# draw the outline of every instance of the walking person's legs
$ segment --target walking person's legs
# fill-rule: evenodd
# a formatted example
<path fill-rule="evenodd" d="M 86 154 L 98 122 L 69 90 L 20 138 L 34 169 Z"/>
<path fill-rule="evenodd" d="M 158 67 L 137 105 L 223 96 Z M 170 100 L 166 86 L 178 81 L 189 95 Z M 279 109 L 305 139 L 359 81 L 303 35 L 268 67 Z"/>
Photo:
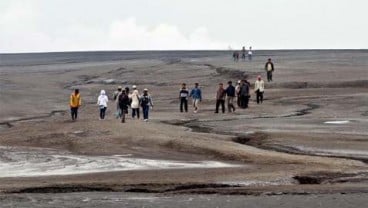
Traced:
<path fill-rule="evenodd" d="M 198 109 L 198 107 L 199 99 L 194 99 L 193 101 L 194 113 L 197 113 Z"/>
<path fill-rule="evenodd" d="M 215 113 L 218 113 L 220 102 L 220 100 L 216 100 L 216 104 Z"/>
<path fill-rule="evenodd" d="M 180 112 L 183 112 L 184 101 L 182 97 L 180 100 Z"/>
<path fill-rule="evenodd" d="M 136 113 L 136 109 L 134 108 L 132 108 L 132 118 L 135 118 Z"/>
<path fill-rule="evenodd" d="M 73 107 L 71 107 L 71 116 L 72 120 L 75 120 L 76 119 L 75 108 Z"/>
<path fill-rule="evenodd" d="M 78 118 L 78 107 L 75 108 L 74 116 L 75 120 Z"/>
<path fill-rule="evenodd" d="M 115 119 L 121 118 L 122 113 L 120 112 L 122 112 L 119 105 L 117 105 L 116 113 L 115 117 L 117 118 Z"/>
<path fill-rule="evenodd" d="M 256 99 L 258 105 L 260 101 L 260 99 L 261 93 L 258 89 L 256 93 Z"/>
<path fill-rule="evenodd" d="M 263 96 L 264 92 L 260 92 L 260 102 L 263 103 Z"/>
<path fill-rule="evenodd" d="M 234 113 L 236 109 L 235 110 L 234 101 L 234 97 L 231 97 L 231 106 Z"/>
<path fill-rule="evenodd" d="M 221 107 L 222 109 L 222 113 L 225 113 L 225 100 L 220 100 Z"/>
<path fill-rule="evenodd" d="M 186 99 L 184 99 L 184 108 L 185 112 L 188 112 L 188 100 Z"/>
<path fill-rule="evenodd" d="M 139 108 L 135 109 L 137 110 L 137 117 L 139 120 L 140 116 L 140 109 Z"/>
<path fill-rule="evenodd" d="M 103 110 L 103 118 L 101 119 L 105 119 L 106 111 L 107 111 L 107 107 L 104 107 Z"/>
<path fill-rule="evenodd" d="M 149 106 L 147 105 L 142 107 L 143 114 L 143 118 L 146 122 L 148 120 L 149 116 Z"/>
<path fill-rule="evenodd" d="M 100 119 L 104 119 L 105 117 L 105 113 L 107 108 L 105 107 L 101 108 L 100 109 Z"/>
<path fill-rule="evenodd" d="M 230 114 L 231 110 L 232 110 L 230 97 L 227 97 L 227 105 L 228 111 Z"/>
<path fill-rule="evenodd" d="M 244 96 L 240 96 L 240 104 L 241 108 L 245 108 L 245 105 Z"/>
<path fill-rule="evenodd" d="M 125 109 L 121 109 L 122 114 L 121 115 L 121 122 L 124 123 L 125 123 L 126 110 Z"/>

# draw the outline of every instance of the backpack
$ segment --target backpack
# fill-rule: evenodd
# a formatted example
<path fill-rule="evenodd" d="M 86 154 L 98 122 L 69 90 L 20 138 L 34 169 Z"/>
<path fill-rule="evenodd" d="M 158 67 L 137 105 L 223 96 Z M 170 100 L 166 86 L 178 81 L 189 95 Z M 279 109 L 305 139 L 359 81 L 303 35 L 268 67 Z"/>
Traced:
<path fill-rule="evenodd" d="M 149 96 L 143 96 L 141 101 L 141 105 L 144 106 L 149 104 Z"/>

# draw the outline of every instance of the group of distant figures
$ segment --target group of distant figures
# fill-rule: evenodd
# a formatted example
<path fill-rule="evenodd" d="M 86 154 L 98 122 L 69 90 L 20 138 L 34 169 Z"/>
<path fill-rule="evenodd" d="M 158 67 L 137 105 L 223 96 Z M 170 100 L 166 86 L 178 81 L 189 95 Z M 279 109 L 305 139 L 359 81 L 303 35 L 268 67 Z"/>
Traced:
<path fill-rule="evenodd" d="M 132 111 L 132 119 L 136 118 L 140 119 L 140 108 L 142 108 L 144 121 L 148 121 L 149 117 L 149 110 L 153 108 L 153 104 L 151 96 L 148 93 L 148 89 L 144 89 L 141 95 L 139 93 L 136 85 L 133 85 L 131 94 L 129 87 L 123 89 L 120 85 L 117 90 L 113 94 L 113 98 L 116 104 L 116 111 L 115 115 L 117 119 L 120 118 L 122 123 L 125 123 L 126 114 L 128 114 L 128 108 L 130 107 Z M 225 113 L 225 101 L 227 104 L 228 113 L 234 112 L 236 109 L 234 105 L 235 99 L 238 107 L 244 109 L 248 108 L 249 100 L 251 96 L 250 91 L 251 85 L 246 79 L 238 81 L 236 86 L 233 86 L 232 81 L 228 81 L 228 85 L 225 90 L 223 83 L 220 83 L 216 93 L 216 102 L 215 113 L 219 113 L 219 109 L 221 106 L 222 113 Z M 199 83 L 195 83 L 194 88 L 189 91 L 187 88 L 186 83 L 183 83 L 179 92 L 180 112 L 188 112 L 188 99 L 191 98 L 194 110 L 193 112 L 197 113 L 199 109 L 199 105 L 202 100 L 202 92 L 199 86 Z M 78 89 L 75 89 L 70 98 L 71 117 L 73 121 L 77 119 L 78 115 L 78 109 L 81 105 L 81 96 Z M 109 100 L 105 90 L 101 90 L 97 100 L 97 105 L 99 106 L 100 116 L 101 120 L 105 119 L 105 115 L 107 108 L 107 104 Z M 265 86 L 260 74 L 254 84 L 254 92 L 256 96 L 257 105 L 263 102 L 263 98 Z M 275 68 L 271 59 L 269 58 L 265 65 L 265 70 L 267 74 L 267 78 L 268 82 L 272 81 L 272 74 Z"/>
<path fill-rule="evenodd" d="M 253 54 L 252 47 L 249 47 L 248 51 L 246 50 L 244 46 L 243 46 L 241 51 L 242 55 L 241 56 L 242 60 L 243 60 L 247 59 L 245 58 L 248 57 L 248 60 L 251 61 L 252 59 Z M 239 57 L 240 55 L 238 51 L 234 51 L 233 54 L 233 59 L 236 63 L 237 62 L 239 61 Z"/>

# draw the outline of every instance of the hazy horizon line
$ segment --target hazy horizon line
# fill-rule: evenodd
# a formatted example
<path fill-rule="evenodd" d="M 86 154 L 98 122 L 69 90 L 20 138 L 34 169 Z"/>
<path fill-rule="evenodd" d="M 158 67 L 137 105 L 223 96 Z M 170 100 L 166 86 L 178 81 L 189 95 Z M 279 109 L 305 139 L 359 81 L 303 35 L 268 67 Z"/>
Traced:
<path fill-rule="evenodd" d="M 18 52 L 0 52 L 0 55 L 15 54 L 36 54 L 57 53 L 73 53 L 94 52 L 191 52 L 189 51 L 198 52 L 211 52 L 241 51 L 241 49 L 168 49 L 162 50 L 158 49 L 150 50 L 141 49 L 137 50 L 79 50 L 51 51 L 40 51 Z M 281 49 L 252 49 L 252 51 L 355 51 L 368 50 L 368 48 L 330 48 L 331 49 L 325 48 L 316 48 L 312 49 L 294 48 L 295 49 L 289 48 L 285 48 Z"/>

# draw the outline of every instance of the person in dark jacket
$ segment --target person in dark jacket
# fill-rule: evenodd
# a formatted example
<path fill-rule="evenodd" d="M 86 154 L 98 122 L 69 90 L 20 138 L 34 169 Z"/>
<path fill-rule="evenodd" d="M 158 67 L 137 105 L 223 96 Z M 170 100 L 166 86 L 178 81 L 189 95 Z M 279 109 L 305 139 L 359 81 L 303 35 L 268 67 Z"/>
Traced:
<path fill-rule="evenodd" d="M 235 87 L 232 85 L 232 81 L 229 81 L 228 84 L 228 86 L 225 91 L 227 96 L 227 102 L 228 112 L 232 112 L 233 111 L 234 113 L 235 109 L 234 104 L 233 104 L 236 93 Z"/>
<path fill-rule="evenodd" d="M 147 122 L 149 118 L 149 111 L 150 107 L 153 108 L 153 104 L 151 96 L 148 93 L 148 89 L 144 89 L 143 92 L 143 94 L 141 96 L 141 106 L 142 108 L 144 121 L 146 121 Z"/>
<path fill-rule="evenodd" d="M 119 102 L 119 106 L 121 110 L 122 114 L 121 112 L 121 122 L 124 123 L 125 123 L 125 118 L 127 113 L 128 107 L 130 104 L 129 96 L 127 95 L 126 90 L 122 90 L 122 91 L 119 96 L 118 100 Z"/>
<path fill-rule="evenodd" d="M 271 59 L 270 57 L 265 65 L 265 69 L 267 73 L 267 78 L 268 82 L 272 81 L 272 74 L 274 70 L 274 65 Z"/>
<path fill-rule="evenodd" d="M 243 108 L 247 108 L 248 106 L 249 98 L 249 94 L 250 84 L 246 81 L 248 80 L 243 80 L 241 86 L 240 91 L 241 107 Z"/>
<path fill-rule="evenodd" d="M 188 100 L 189 92 L 187 88 L 186 89 L 186 84 L 184 83 L 183 82 L 182 87 L 179 93 L 180 107 L 180 112 L 183 112 L 183 107 L 186 113 L 187 111 L 188 113 Z"/>
<path fill-rule="evenodd" d="M 217 91 L 216 98 L 216 108 L 215 113 L 218 113 L 219 111 L 219 107 L 221 104 L 222 112 L 225 113 L 225 101 L 226 93 L 224 88 L 223 87 L 223 83 L 221 83 L 220 82 L 219 87 Z"/>

